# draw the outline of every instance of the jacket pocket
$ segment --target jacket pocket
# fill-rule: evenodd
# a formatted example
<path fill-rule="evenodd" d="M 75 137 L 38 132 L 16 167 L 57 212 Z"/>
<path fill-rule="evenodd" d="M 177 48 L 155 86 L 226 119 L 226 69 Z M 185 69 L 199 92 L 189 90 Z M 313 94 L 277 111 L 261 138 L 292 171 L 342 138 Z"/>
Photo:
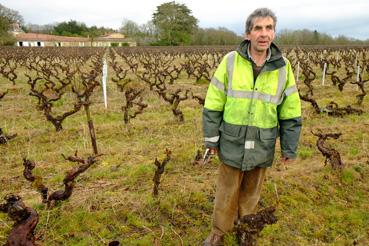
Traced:
<path fill-rule="evenodd" d="M 255 154 L 256 159 L 256 163 L 270 164 L 273 162 L 275 150 L 275 145 L 278 132 L 278 128 L 272 128 L 270 129 L 259 129 L 259 134 L 258 147 Z"/>
<path fill-rule="evenodd" d="M 240 166 L 243 159 L 244 153 L 245 131 L 245 127 L 241 126 L 228 124 L 223 121 L 220 128 L 220 155 L 222 160 L 227 161 L 231 161 L 235 163 L 239 163 Z"/>
<path fill-rule="evenodd" d="M 222 122 L 221 127 L 221 131 L 222 131 L 226 134 L 230 136 L 237 137 L 241 136 L 240 135 L 240 133 L 242 126 L 227 124 L 229 123 Z"/>
<path fill-rule="evenodd" d="M 261 142 L 262 141 L 268 141 L 275 140 L 277 137 L 278 132 L 278 128 L 274 127 L 276 128 L 264 129 L 259 129 L 259 134 Z"/>

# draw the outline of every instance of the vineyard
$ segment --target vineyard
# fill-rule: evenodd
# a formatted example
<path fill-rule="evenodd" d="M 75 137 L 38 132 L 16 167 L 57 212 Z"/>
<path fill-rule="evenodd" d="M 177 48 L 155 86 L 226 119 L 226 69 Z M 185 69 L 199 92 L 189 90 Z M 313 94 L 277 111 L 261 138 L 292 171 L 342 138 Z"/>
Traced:
<path fill-rule="evenodd" d="M 208 85 L 217 66 L 225 54 L 236 47 L 116 48 L 32 48 L 0 47 L 0 244 L 19 245 L 200 245 L 210 231 L 217 169 L 219 162 L 217 157 L 204 164 L 201 160 L 204 151 L 202 133 L 202 109 Z M 279 147 L 273 167 L 268 172 L 259 208 L 266 209 L 272 206 L 276 221 L 262 226 L 261 231 L 252 235 L 259 245 L 369 245 L 369 95 L 369 49 L 365 47 L 283 47 L 283 53 L 291 62 L 302 102 L 303 127 L 297 159 L 287 167 L 279 163 Z M 237 245 L 239 226 L 225 238 L 228 245 Z"/>

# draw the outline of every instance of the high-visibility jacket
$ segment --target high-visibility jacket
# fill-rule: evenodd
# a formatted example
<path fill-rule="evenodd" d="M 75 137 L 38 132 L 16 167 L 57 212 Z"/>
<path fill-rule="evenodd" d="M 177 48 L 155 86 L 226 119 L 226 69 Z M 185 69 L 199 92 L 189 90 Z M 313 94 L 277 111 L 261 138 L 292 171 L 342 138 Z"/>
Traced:
<path fill-rule="evenodd" d="M 221 161 L 231 166 L 244 170 L 251 170 L 256 167 L 266 167 L 271 166 L 273 161 L 277 136 L 280 136 L 282 155 L 289 158 L 295 158 L 301 129 L 301 104 L 290 63 L 273 43 L 269 49 L 270 55 L 254 83 L 252 61 L 247 52 L 249 41 L 244 40 L 238 49 L 227 54 L 220 63 L 208 87 L 203 113 L 203 129 L 206 147 L 218 147 Z"/>

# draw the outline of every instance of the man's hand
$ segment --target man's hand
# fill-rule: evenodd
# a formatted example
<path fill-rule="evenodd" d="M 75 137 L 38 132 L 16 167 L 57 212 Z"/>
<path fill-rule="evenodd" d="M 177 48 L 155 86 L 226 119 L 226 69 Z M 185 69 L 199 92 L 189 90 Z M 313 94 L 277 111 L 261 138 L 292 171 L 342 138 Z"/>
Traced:
<path fill-rule="evenodd" d="M 205 164 L 210 160 L 212 156 L 218 153 L 218 149 L 213 147 L 208 147 L 210 148 L 206 148 L 203 158 L 203 164 Z"/>
<path fill-rule="evenodd" d="M 215 155 L 218 154 L 218 148 L 212 147 L 211 148 L 210 146 L 209 151 L 211 155 Z"/>
<path fill-rule="evenodd" d="M 282 156 L 280 159 L 281 164 L 289 164 L 293 162 L 293 158 L 292 160 L 291 158 Z"/>
<path fill-rule="evenodd" d="M 295 160 L 287 157 L 282 156 L 276 166 L 276 170 L 279 171 L 286 170 L 288 169 L 288 165 L 292 163 Z"/>

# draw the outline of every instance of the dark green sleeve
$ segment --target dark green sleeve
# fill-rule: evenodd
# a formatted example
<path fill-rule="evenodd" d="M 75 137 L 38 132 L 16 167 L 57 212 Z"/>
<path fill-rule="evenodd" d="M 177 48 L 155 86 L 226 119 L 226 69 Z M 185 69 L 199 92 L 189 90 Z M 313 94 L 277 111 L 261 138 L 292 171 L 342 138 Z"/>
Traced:
<path fill-rule="evenodd" d="M 215 111 L 204 108 L 203 113 L 203 130 L 205 141 L 205 146 L 206 148 L 211 147 L 218 147 L 219 140 L 220 136 L 219 128 L 221 123 L 223 119 L 223 111 Z"/>
<path fill-rule="evenodd" d="M 301 117 L 296 117 L 298 118 L 294 118 L 285 120 L 281 120 L 279 121 L 280 129 L 280 142 L 282 154 L 282 156 L 294 159 L 297 155 L 297 149 L 301 131 L 302 124 Z"/>

